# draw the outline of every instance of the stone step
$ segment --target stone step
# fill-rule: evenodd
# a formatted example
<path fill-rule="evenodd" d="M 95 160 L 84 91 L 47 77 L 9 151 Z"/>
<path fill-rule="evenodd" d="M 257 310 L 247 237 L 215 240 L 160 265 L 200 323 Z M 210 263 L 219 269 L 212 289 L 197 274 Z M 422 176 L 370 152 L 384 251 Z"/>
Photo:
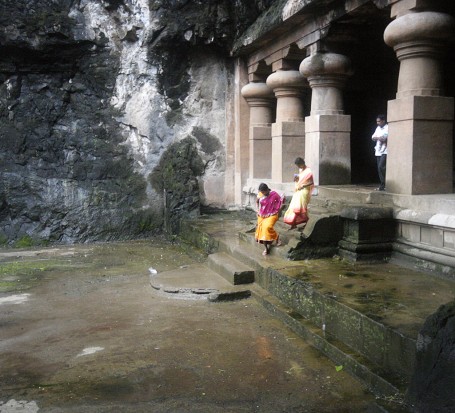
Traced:
<path fill-rule="evenodd" d="M 225 249 L 227 254 L 232 254 L 236 259 L 255 269 L 255 283 L 265 289 L 295 313 L 301 316 L 318 328 L 325 326 L 325 330 L 334 338 L 356 352 L 375 363 L 383 366 L 389 377 L 395 376 L 395 382 L 407 381 L 409 372 L 413 365 L 415 352 L 415 341 L 350 307 L 339 302 L 335 294 L 327 294 L 313 287 L 311 283 L 294 279 L 273 268 L 277 261 L 283 258 L 278 254 L 269 256 L 265 258 L 261 255 L 262 249 L 258 248 L 256 243 L 251 241 L 251 237 L 245 237 L 245 234 L 240 234 L 241 243 L 230 248 L 221 242 L 220 247 Z"/>
<path fill-rule="evenodd" d="M 278 254 L 269 256 L 265 260 L 261 253 L 262 249 L 258 247 L 253 237 L 241 233 L 241 241 L 239 245 L 229 247 L 220 240 L 219 245 L 228 254 L 234 255 L 237 260 L 256 270 L 255 283 L 265 289 L 272 296 L 319 329 L 324 325 L 328 335 L 335 339 L 353 352 L 364 355 L 364 359 L 381 366 L 389 377 L 395 377 L 395 383 L 406 382 L 414 361 L 415 349 L 415 341 L 369 317 L 339 302 L 334 295 L 328 295 L 320 292 L 309 283 L 293 279 L 267 265 L 275 263 L 274 259 L 282 259 Z M 280 247 L 274 249 L 280 251 Z"/>
<path fill-rule="evenodd" d="M 312 203 L 321 202 L 326 202 L 326 205 L 330 205 L 331 202 L 335 204 L 337 203 L 354 204 L 369 204 L 373 203 L 376 205 L 391 205 L 393 201 L 393 197 L 392 194 L 382 191 L 375 191 L 374 187 L 368 188 L 360 187 L 352 185 L 354 186 L 322 186 L 318 187 L 318 195 L 311 198 Z"/>
<path fill-rule="evenodd" d="M 394 377 L 394 383 L 408 382 L 415 360 L 416 340 L 405 336 L 400 332 L 339 301 L 337 293 L 329 293 L 324 289 L 320 289 L 312 283 L 289 276 L 284 272 L 269 267 L 263 271 L 256 271 L 256 283 L 294 312 L 342 343 L 353 351 L 362 355 L 373 363 L 381 366 L 389 378 Z"/>
<path fill-rule="evenodd" d="M 289 230 L 289 226 L 285 224 L 280 219 L 275 225 L 275 229 L 279 235 L 282 245 L 278 248 L 273 242 L 270 256 L 277 256 L 286 259 L 308 259 L 316 256 L 323 257 L 332 257 L 337 253 L 338 247 L 338 243 L 342 237 L 342 226 L 339 214 L 335 213 L 330 213 L 325 210 L 320 210 L 318 214 L 314 213 L 310 214 L 310 219 L 306 225 L 293 230 Z M 250 221 L 251 229 L 248 231 L 239 231 L 238 235 L 240 240 L 254 247 L 259 251 L 263 251 L 264 247 L 255 241 L 254 232 L 256 222 Z"/>
<path fill-rule="evenodd" d="M 280 239 L 283 245 L 277 247 L 275 242 L 273 242 L 270 252 L 270 256 L 279 256 L 285 259 L 287 258 L 288 245 L 290 241 L 293 237 L 298 236 L 293 234 L 290 236 L 279 230 L 276 225 L 276 228 L 280 235 Z M 261 255 L 263 250 L 264 250 L 264 246 L 256 241 L 255 238 L 254 233 L 250 233 L 240 232 L 238 235 L 241 241 L 245 244 L 254 248 L 249 251 L 255 251 Z M 240 254 L 240 251 L 236 252 Z"/>
<path fill-rule="evenodd" d="M 344 369 L 361 380 L 377 397 L 384 398 L 392 398 L 398 401 L 403 399 L 405 389 L 396 386 L 383 378 L 385 374 L 378 365 L 372 363 L 367 359 L 321 329 L 317 328 L 313 324 L 291 309 L 282 304 L 278 299 L 259 286 L 255 285 L 251 290 L 254 297 L 272 314 L 284 323 L 307 342 L 319 350 L 332 360 L 339 369 Z"/>
<path fill-rule="evenodd" d="M 228 281 L 234 285 L 254 283 L 255 274 L 254 270 L 225 252 L 218 252 L 209 255 L 207 263 L 208 267 L 219 274 Z"/>
<path fill-rule="evenodd" d="M 338 186 L 322 186 L 318 187 L 318 195 L 312 197 L 310 205 L 329 205 L 332 203 L 358 204 L 356 205 L 367 204 L 390 206 L 398 210 L 409 210 L 419 215 L 426 211 L 435 214 L 453 216 L 455 209 L 455 190 L 451 193 L 432 195 L 417 195 L 393 194 L 386 191 L 375 191 L 375 186 L 340 185 Z"/>
<path fill-rule="evenodd" d="M 217 272 L 211 269 L 205 264 L 197 263 L 157 273 L 151 273 L 149 277 L 151 287 L 158 291 L 162 294 L 171 297 L 176 297 L 188 299 L 198 299 L 205 298 L 209 301 L 215 302 L 226 301 L 232 301 L 247 298 L 251 296 L 251 291 L 243 286 L 236 286 L 226 280 Z"/>
<path fill-rule="evenodd" d="M 216 231 L 212 231 L 200 221 L 193 224 L 190 231 L 193 238 L 199 231 L 206 245 L 217 245 L 222 254 L 211 254 L 211 261 L 216 257 L 223 257 L 223 261 L 228 260 L 227 255 L 254 270 L 254 284 L 267 292 L 269 302 L 275 302 L 274 307 L 279 308 L 278 303 L 286 309 L 283 313 L 291 314 L 294 319 L 305 325 L 302 335 L 306 340 L 311 331 L 312 339 L 311 343 L 333 359 L 350 366 L 350 371 L 366 382 L 371 382 L 371 388 L 380 395 L 391 394 L 401 387 L 405 387 L 413 367 L 415 351 L 415 340 L 408 338 L 399 332 L 340 302 L 334 294 L 327 294 L 325 290 L 312 284 L 288 275 L 289 269 L 303 265 L 296 261 L 283 260 L 281 254 L 272 252 L 270 256 L 261 256 L 262 248 L 254 240 L 254 231 L 251 227 L 254 221 L 250 220 L 238 234 L 238 238 L 233 242 L 232 231 L 227 231 L 228 237 L 224 238 Z M 382 366 L 382 370 L 377 368 L 367 366 Z M 272 249 L 278 251 L 283 247 L 277 247 Z"/>
<path fill-rule="evenodd" d="M 260 286 L 277 285 L 276 277 L 279 273 L 273 270 L 264 273 L 264 258 L 261 253 L 262 248 L 258 248 L 251 233 L 245 242 L 241 236 L 239 244 L 232 244 L 219 239 L 218 246 L 223 252 L 209 255 L 209 267 L 224 277 L 232 277 L 233 269 L 225 270 L 234 262 L 237 269 L 241 263 L 248 268 L 257 268 L 261 274 L 254 285 L 250 288 L 255 298 L 275 315 L 309 343 L 322 352 L 328 357 L 365 383 L 372 392 L 379 397 L 389 398 L 398 401 L 402 400 L 406 381 L 399 375 L 395 375 L 382 369 L 369 359 L 374 360 L 375 356 L 366 357 L 356 350 L 356 343 L 361 342 L 360 349 L 365 350 L 365 344 L 360 336 L 376 335 L 381 325 L 365 316 L 360 323 L 357 312 L 346 307 L 341 311 L 332 297 L 325 297 L 313 292 L 315 302 L 302 307 L 290 299 L 290 306 L 283 304 L 291 289 L 296 296 L 302 297 L 304 293 L 295 285 L 289 288 L 285 287 L 281 293 L 273 293 Z M 333 325 L 339 321 L 341 325 L 341 335 L 346 340 L 345 335 L 353 336 L 353 340 L 347 340 L 351 346 L 336 338 Z M 313 311 L 319 314 L 326 311 L 326 325 L 324 330 L 318 326 L 322 321 L 314 318 Z M 380 331 L 380 337 L 393 335 L 393 332 Z M 380 353 L 376 342 L 372 351 Z M 383 356 L 378 356 L 376 360 L 383 361 Z M 382 341 L 381 346 L 390 347 Z M 410 361 L 405 357 L 404 365 Z M 391 410 L 385 409 L 377 411 L 387 412 Z M 331 309 L 331 304 L 335 305 L 335 309 Z M 219 263 L 215 268 L 213 262 Z M 346 321 L 352 316 L 354 320 Z M 333 303 L 325 302 L 326 298 Z M 361 326 L 356 330 L 354 325 Z M 343 329 L 348 325 L 348 331 Z M 270 261 L 271 256 L 265 259 Z M 335 331 L 339 336 L 340 331 Z M 399 341 L 403 338 L 400 334 Z M 311 317 L 306 318 L 303 314 Z M 328 329 L 331 333 L 324 331 Z"/>

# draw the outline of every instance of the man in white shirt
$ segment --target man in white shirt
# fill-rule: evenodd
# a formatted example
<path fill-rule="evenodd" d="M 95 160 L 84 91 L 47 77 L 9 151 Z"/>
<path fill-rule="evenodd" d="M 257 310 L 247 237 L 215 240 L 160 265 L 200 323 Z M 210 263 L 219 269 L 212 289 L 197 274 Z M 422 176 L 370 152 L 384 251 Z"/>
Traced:
<path fill-rule="evenodd" d="M 380 186 L 375 190 L 384 191 L 385 189 L 386 163 L 387 159 L 387 149 L 388 129 L 388 125 L 386 121 L 385 115 L 379 114 L 376 119 L 377 126 L 375 131 L 372 136 L 372 140 L 376 142 L 375 147 L 375 154 L 377 162 L 377 166 L 380 183 Z"/>

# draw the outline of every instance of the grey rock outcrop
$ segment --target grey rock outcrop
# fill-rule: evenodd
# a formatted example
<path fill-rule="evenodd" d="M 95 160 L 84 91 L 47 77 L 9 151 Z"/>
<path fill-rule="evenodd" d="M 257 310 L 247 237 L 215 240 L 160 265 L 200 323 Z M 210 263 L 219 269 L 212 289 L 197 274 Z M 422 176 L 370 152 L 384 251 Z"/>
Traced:
<path fill-rule="evenodd" d="M 223 0 L 201 1 L 175 0 L 64 0 L 0 1 L 0 243 L 12 243 L 26 236 L 40 242 L 78 242 L 138 237 L 161 230 L 163 222 L 163 194 L 156 191 L 147 179 L 170 144 L 186 138 L 194 139 L 204 166 L 204 174 L 199 178 L 201 202 L 220 205 L 224 195 L 210 190 L 223 179 L 225 152 L 225 104 L 231 78 L 229 49 L 234 39 L 273 1 L 261 0 Z"/>
<path fill-rule="evenodd" d="M 200 211 L 200 196 L 197 178 L 203 174 L 204 170 L 204 164 L 198 153 L 194 139 L 186 138 L 169 146 L 156 167 L 150 176 L 150 181 L 157 192 L 162 192 L 164 199 L 164 211 L 165 229 L 167 233 L 175 234 L 179 232 L 180 221 L 182 218 L 197 217 Z"/>
<path fill-rule="evenodd" d="M 407 395 L 408 402 L 414 413 L 450 413 L 455 411 L 455 301 L 440 307 L 436 313 L 428 317 L 418 337 L 417 346 L 416 366 Z"/>

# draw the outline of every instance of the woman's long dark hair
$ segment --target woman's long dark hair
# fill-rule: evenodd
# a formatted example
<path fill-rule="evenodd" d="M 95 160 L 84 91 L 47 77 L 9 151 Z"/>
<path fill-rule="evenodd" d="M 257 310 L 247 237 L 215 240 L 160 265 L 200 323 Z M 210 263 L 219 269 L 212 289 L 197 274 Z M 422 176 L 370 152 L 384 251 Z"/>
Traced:
<path fill-rule="evenodd" d="M 263 193 L 270 190 L 268 186 L 264 183 L 262 183 L 258 186 L 260 187 L 258 188 L 260 192 L 264 192 Z"/>
<path fill-rule="evenodd" d="M 294 162 L 296 166 L 300 167 L 301 166 L 306 166 L 305 161 L 303 158 L 299 157 L 297 157 Z"/>

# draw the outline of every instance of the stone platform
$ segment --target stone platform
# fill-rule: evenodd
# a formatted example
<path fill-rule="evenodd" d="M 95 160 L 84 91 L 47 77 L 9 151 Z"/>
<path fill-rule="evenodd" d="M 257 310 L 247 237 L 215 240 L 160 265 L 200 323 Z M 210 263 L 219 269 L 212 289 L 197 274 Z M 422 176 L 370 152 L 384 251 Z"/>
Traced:
<path fill-rule="evenodd" d="M 375 185 L 334 185 L 316 187 L 309 206 L 309 211 L 312 218 L 303 232 L 304 243 L 294 239 L 290 256 L 293 259 L 304 259 L 322 255 L 329 256 L 338 253 L 339 243 L 343 239 L 345 254 L 355 259 L 369 259 L 375 255 L 375 251 L 383 251 L 376 258 L 387 258 L 391 256 L 402 261 L 409 261 L 411 265 L 455 279 L 455 193 L 431 195 L 409 195 L 393 194 L 386 191 L 375 191 Z M 289 199 L 293 192 L 291 184 L 276 184 L 268 182 L 269 186 Z M 247 209 L 249 205 L 254 205 L 255 191 L 259 182 L 251 182 L 249 187 L 243 189 L 248 196 Z M 351 219 L 352 227 L 344 234 L 345 221 Z M 352 230 L 356 231 L 360 237 L 352 240 Z M 381 227 L 385 231 L 378 240 L 377 235 L 381 232 Z M 362 226 L 355 228 L 360 222 Z M 295 250 L 303 247 L 300 252 Z"/>

